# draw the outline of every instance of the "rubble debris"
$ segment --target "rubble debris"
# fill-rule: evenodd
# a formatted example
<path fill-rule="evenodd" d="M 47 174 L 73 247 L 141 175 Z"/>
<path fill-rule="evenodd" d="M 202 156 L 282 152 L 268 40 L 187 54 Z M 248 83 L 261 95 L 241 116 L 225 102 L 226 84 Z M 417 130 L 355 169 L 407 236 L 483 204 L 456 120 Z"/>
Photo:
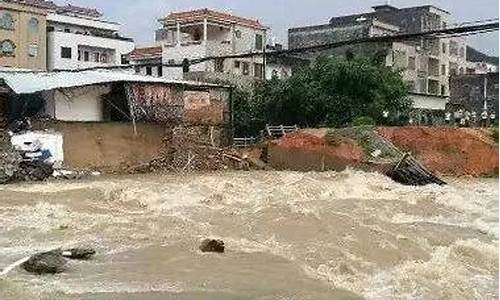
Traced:
<path fill-rule="evenodd" d="M 15 181 L 43 181 L 49 178 L 53 173 L 53 165 L 34 158 L 23 157 L 23 153 L 15 150 L 10 140 L 10 135 L 5 131 L 0 131 L 0 184 L 4 184 Z"/>
<path fill-rule="evenodd" d="M 224 253 L 225 249 L 224 241 L 220 240 L 210 239 L 206 239 L 204 240 L 203 240 L 199 248 L 202 252 Z"/>
<path fill-rule="evenodd" d="M 14 177 L 16 181 L 43 181 L 51 177 L 54 171 L 52 165 L 46 163 L 42 161 L 22 161 L 19 163 L 19 167 Z"/>
<path fill-rule="evenodd" d="M 54 274 L 64 272 L 67 261 L 59 250 L 52 250 L 52 251 L 34 254 L 28 260 L 21 264 L 22 268 L 31 273 L 34 273 L 39 275 L 44 274 Z"/>
<path fill-rule="evenodd" d="M 0 130 L 0 184 L 4 184 L 10 182 L 19 168 L 19 164 L 22 159 L 20 154 L 15 151 L 10 142 L 10 137 L 6 131 Z"/>
<path fill-rule="evenodd" d="M 440 179 L 430 172 L 410 155 L 409 153 L 406 153 L 399 162 L 385 174 L 395 181 L 402 184 L 407 185 L 420 186 L 430 184 L 446 185 L 446 182 Z"/>
<path fill-rule="evenodd" d="M 61 252 L 62 256 L 63 256 L 70 259 L 83 260 L 87 260 L 94 256 L 96 252 L 94 249 L 90 248 L 70 248 L 72 249 L 62 250 Z"/>
<path fill-rule="evenodd" d="M 84 178 L 100 176 L 101 174 L 102 173 L 96 171 L 78 170 L 70 170 L 58 169 L 53 171 L 52 176 L 57 179 L 72 180 L 79 180 Z"/>
<path fill-rule="evenodd" d="M 243 159 L 238 151 L 232 148 L 217 147 L 208 141 L 204 141 L 195 136 L 188 133 L 188 129 L 179 126 L 168 132 L 163 142 L 164 146 L 157 157 L 149 162 L 129 168 L 128 172 L 132 173 L 143 172 L 141 173 L 150 172 L 166 171 L 181 172 L 204 171 L 212 171 L 232 169 L 235 170 L 249 170 L 250 164 L 244 159 Z"/>

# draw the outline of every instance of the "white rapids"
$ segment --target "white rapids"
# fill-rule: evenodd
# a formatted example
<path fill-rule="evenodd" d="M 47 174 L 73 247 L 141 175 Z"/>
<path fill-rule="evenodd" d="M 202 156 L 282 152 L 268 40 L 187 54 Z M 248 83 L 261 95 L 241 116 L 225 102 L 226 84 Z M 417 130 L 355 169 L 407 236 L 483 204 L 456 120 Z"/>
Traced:
<path fill-rule="evenodd" d="M 0 268 L 4 267 L 0 281 L 0 299 L 300 299 L 498 299 L 498 181 L 494 179 L 447 179 L 449 186 L 408 187 L 400 185 L 381 175 L 348 170 L 342 173 L 256 172 L 233 172 L 183 175 L 148 175 L 98 178 L 87 181 L 8 185 L 0 188 Z M 32 276 L 17 267 L 26 256 L 40 250 L 88 245 L 98 252 L 92 261 L 70 261 L 67 272 L 54 276 Z M 198 249 L 199 242 L 207 237 L 223 239 L 226 245 L 226 254 L 202 254 Z"/>

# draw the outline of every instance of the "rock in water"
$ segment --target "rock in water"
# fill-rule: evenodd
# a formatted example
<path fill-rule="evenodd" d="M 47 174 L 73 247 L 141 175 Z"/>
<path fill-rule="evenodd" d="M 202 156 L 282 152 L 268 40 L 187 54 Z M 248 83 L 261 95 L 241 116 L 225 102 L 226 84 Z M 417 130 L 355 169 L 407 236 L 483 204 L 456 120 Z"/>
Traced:
<path fill-rule="evenodd" d="M 71 259 L 83 260 L 87 260 L 91 258 L 96 252 L 94 249 L 88 248 L 74 248 L 72 249 L 68 249 L 61 252 L 64 257 Z"/>
<path fill-rule="evenodd" d="M 225 249 L 224 242 L 221 240 L 209 239 L 205 239 L 201 244 L 199 248 L 202 252 L 207 252 L 224 253 Z"/>
<path fill-rule="evenodd" d="M 42 253 L 38 253 L 32 256 L 25 262 L 21 265 L 26 271 L 37 274 L 53 274 L 60 273 L 64 271 L 64 267 L 67 261 L 63 256 L 59 250 L 50 251 Z"/>

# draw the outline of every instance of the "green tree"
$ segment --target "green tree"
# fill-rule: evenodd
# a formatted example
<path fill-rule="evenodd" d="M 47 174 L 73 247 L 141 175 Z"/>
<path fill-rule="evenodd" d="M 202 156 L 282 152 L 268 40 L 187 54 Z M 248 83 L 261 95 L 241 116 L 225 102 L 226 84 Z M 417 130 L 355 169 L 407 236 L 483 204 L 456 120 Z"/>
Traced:
<path fill-rule="evenodd" d="M 297 71 L 289 78 L 284 80 L 274 79 L 257 84 L 252 91 L 244 92 L 238 91 L 234 101 L 235 124 L 236 134 L 241 135 L 255 134 L 267 124 L 296 124 L 302 127 L 340 127 L 352 125 L 354 119 L 361 117 L 371 118 L 378 124 L 388 121 L 383 117 L 383 111 L 388 111 L 391 116 L 400 116 L 405 114 L 412 105 L 407 96 L 408 89 L 399 72 L 378 63 L 373 59 L 363 57 L 335 58 L 322 56 L 317 58 L 312 64 Z"/>

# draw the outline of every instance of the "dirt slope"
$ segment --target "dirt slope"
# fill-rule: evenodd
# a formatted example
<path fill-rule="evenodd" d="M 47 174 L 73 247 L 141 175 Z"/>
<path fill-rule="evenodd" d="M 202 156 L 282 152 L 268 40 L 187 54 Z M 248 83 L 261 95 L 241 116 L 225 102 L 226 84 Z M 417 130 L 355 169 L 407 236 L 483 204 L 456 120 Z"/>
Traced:
<path fill-rule="evenodd" d="M 411 152 L 426 166 L 432 171 L 447 175 L 457 176 L 468 175 L 478 176 L 498 174 L 498 146 L 484 131 L 477 129 L 414 127 L 380 127 L 376 129 L 377 133 L 389 140 L 402 150 Z"/>

